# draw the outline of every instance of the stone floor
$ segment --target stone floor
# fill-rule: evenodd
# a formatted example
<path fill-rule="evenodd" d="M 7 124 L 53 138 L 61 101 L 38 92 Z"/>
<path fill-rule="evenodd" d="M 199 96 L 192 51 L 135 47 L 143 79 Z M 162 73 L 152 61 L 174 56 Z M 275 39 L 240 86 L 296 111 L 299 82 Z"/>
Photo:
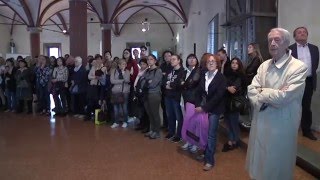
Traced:
<path fill-rule="evenodd" d="M 194 180 L 202 179 L 235 180 L 249 179 L 248 175 L 244 168 L 246 153 L 244 149 L 239 149 L 225 153 L 221 152 L 222 145 L 225 140 L 222 136 L 219 138 L 218 151 L 216 155 L 216 166 L 211 172 L 204 172 L 202 169 L 202 164 L 194 159 L 191 154 L 181 151 L 178 144 L 174 144 L 162 138 L 157 140 L 150 140 L 146 138 L 141 134 L 131 129 L 112 129 L 108 126 L 96 126 L 90 122 L 84 122 L 72 117 L 68 117 L 52 119 L 44 116 L 7 113 L 0 113 L 0 179 L 4 180 L 8 179 L 13 180 L 18 179 L 31 180 L 44 179 L 48 180 L 53 179 L 75 179 L 79 180 L 84 179 L 109 179 L 116 180 L 131 179 L 135 180 L 152 179 L 165 179 L 169 180 L 173 179 Z M 316 179 L 301 169 L 296 166 L 295 173 L 295 179 L 308 180 Z"/>

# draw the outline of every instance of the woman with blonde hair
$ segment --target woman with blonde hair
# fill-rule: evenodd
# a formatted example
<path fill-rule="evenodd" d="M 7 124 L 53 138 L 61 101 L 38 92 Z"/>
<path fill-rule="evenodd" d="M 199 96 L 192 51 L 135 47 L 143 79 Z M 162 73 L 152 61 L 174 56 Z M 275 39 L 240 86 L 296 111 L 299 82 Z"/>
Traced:
<path fill-rule="evenodd" d="M 129 70 L 126 69 L 127 65 L 127 63 L 125 59 L 120 59 L 118 62 L 118 68 L 111 71 L 110 77 L 110 81 L 113 86 L 111 91 L 112 91 L 111 103 L 113 103 L 114 115 L 114 122 L 111 128 L 115 128 L 119 127 L 120 119 L 122 116 L 123 118 L 123 122 L 122 126 L 123 128 L 127 128 L 128 116 L 128 107 L 127 109 L 130 89 L 130 74 Z"/>

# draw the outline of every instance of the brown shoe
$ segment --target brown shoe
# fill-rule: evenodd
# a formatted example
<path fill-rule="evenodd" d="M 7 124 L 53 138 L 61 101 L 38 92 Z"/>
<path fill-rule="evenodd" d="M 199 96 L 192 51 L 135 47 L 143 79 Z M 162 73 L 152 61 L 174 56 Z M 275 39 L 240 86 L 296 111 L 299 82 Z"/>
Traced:
<path fill-rule="evenodd" d="M 214 166 L 208 163 L 206 163 L 203 168 L 204 171 L 208 171 L 212 169 L 213 167 Z"/>

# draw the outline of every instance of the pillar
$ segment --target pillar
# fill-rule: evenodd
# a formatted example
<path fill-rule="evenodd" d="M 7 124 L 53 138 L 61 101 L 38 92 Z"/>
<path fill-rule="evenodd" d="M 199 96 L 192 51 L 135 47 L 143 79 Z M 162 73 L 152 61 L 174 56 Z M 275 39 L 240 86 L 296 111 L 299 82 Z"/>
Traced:
<path fill-rule="evenodd" d="M 103 54 L 105 50 L 107 50 L 111 51 L 111 33 L 112 25 L 110 24 L 101 24 L 102 36 L 102 52 Z"/>
<path fill-rule="evenodd" d="M 39 56 L 40 54 L 40 32 L 42 32 L 41 28 L 39 27 L 28 27 L 27 29 L 30 33 L 30 43 L 31 55 L 32 57 Z"/>
<path fill-rule="evenodd" d="M 87 51 L 87 0 L 69 0 L 69 4 L 70 12 L 69 17 L 70 15 L 70 27 L 69 31 L 70 43 L 70 55 L 76 57 L 74 56 L 79 56 L 83 58 L 83 63 L 86 63 Z"/>

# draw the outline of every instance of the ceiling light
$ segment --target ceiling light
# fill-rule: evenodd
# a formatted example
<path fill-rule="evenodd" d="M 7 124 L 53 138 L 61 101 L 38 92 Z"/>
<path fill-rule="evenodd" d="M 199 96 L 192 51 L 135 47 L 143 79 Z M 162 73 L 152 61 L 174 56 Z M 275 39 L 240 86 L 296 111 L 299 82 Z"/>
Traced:
<path fill-rule="evenodd" d="M 67 30 L 64 30 L 61 32 L 66 33 L 67 33 Z"/>
<path fill-rule="evenodd" d="M 145 21 L 142 22 L 142 24 L 141 31 L 144 32 L 149 31 L 150 27 L 150 23 L 149 23 L 147 18 L 146 17 Z"/>

